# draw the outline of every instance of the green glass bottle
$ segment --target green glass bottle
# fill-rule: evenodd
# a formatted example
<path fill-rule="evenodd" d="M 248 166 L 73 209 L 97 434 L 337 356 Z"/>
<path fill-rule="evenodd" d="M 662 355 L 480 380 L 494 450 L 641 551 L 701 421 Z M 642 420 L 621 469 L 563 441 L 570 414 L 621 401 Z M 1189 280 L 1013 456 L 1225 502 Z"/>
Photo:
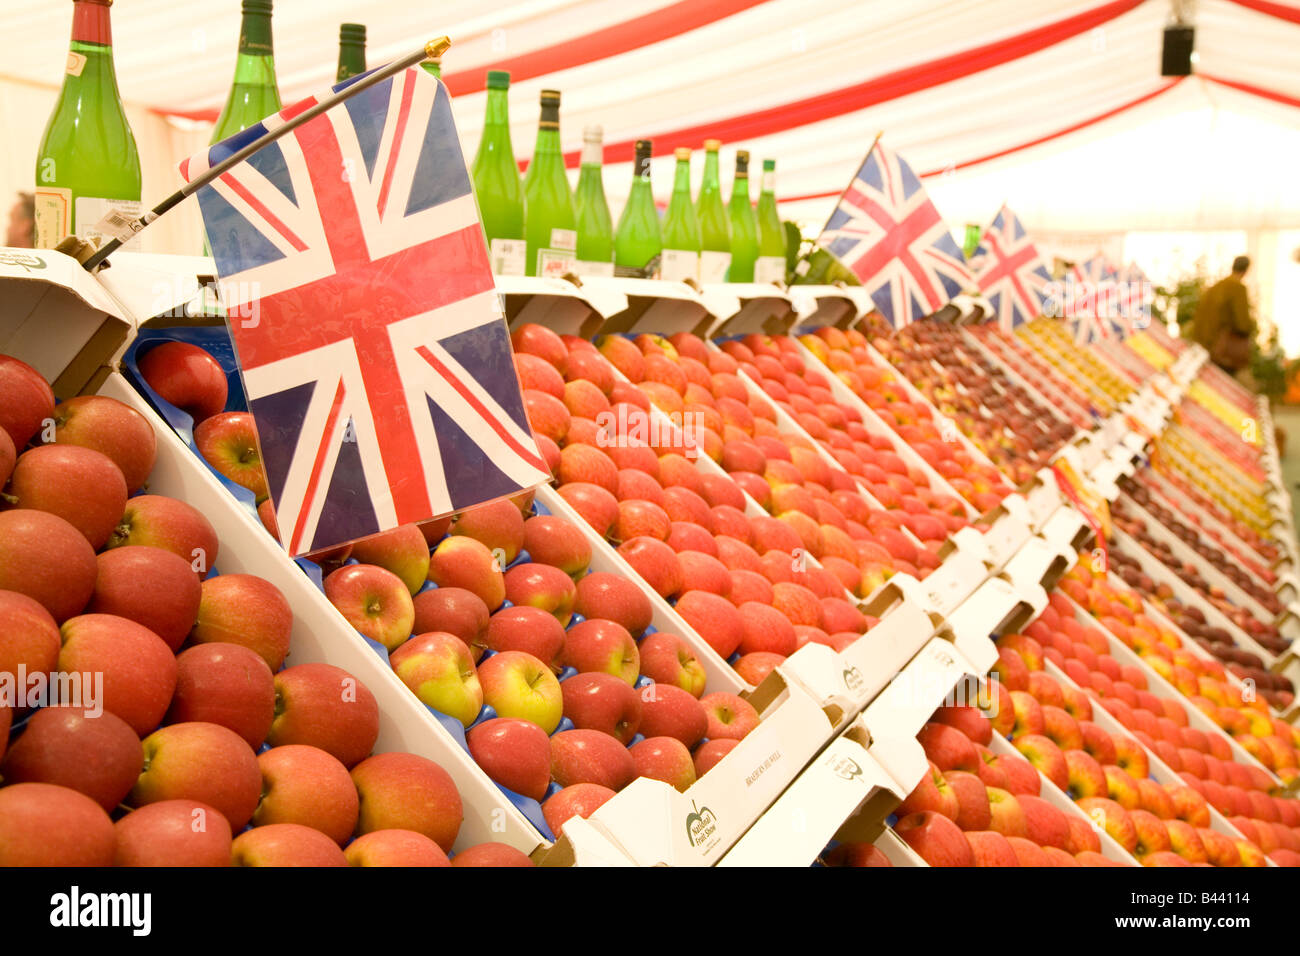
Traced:
<path fill-rule="evenodd" d="M 560 147 L 559 121 L 560 93 L 554 90 L 543 90 L 540 94 L 540 119 L 534 154 L 528 164 L 524 185 L 528 275 L 559 277 L 575 269 L 577 238 L 573 197 L 568 180 Z"/>
<path fill-rule="evenodd" d="M 635 157 L 632 187 L 620 218 L 615 239 L 615 275 L 628 277 L 657 278 L 660 270 L 662 247 L 661 226 L 652 191 L 650 162 L 653 144 L 648 139 L 635 142 Z"/>
<path fill-rule="evenodd" d="M 603 130 L 598 124 L 584 128 L 584 143 L 578 184 L 575 196 L 575 207 L 577 238 L 577 257 L 576 270 L 580 275 L 613 276 L 614 240 L 612 218 L 603 188 L 602 153 Z"/>
<path fill-rule="evenodd" d="M 758 238 L 758 257 L 755 262 L 754 279 L 760 283 L 784 283 L 786 276 L 786 242 L 785 231 L 780 220 L 774 193 L 775 161 L 767 159 L 763 161 L 763 170 L 760 195 L 757 206 Z"/>
<path fill-rule="evenodd" d="M 274 64 L 271 26 L 272 0 L 243 0 L 241 28 L 235 74 L 228 100 L 216 124 L 211 142 L 215 143 L 257 123 L 280 110 L 282 106 L 278 90 Z"/>
<path fill-rule="evenodd" d="M 111 0 L 74 0 L 71 40 L 62 88 L 37 152 L 34 241 L 37 248 L 52 248 L 70 233 L 83 238 L 102 237 L 96 226 L 111 210 L 135 218 L 141 214 L 141 170 L 137 147 L 118 92 L 113 60 L 110 15 Z M 138 248 L 138 238 L 126 244 L 127 249 Z"/>
<path fill-rule="evenodd" d="M 690 165 L 691 149 L 678 147 L 675 151 L 676 164 L 673 191 L 663 220 L 662 235 L 663 247 L 661 270 L 661 278 L 672 281 L 682 281 L 689 279 L 698 283 L 701 242 L 701 231 L 690 194 Z"/>
<path fill-rule="evenodd" d="M 366 26 L 359 24 L 344 23 L 340 27 L 339 54 L 336 82 L 341 82 L 366 72 L 365 44 L 366 40 Z"/>
<path fill-rule="evenodd" d="M 704 283 L 720 283 L 725 281 L 731 257 L 731 245 L 729 220 L 720 187 L 718 153 L 721 143 L 716 139 L 708 139 L 704 144 L 706 155 L 703 177 L 696 205 L 696 212 L 701 232 L 700 280 Z"/>
<path fill-rule="evenodd" d="M 749 197 L 748 170 L 749 153 L 742 150 L 737 152 L 732 194 L 728 209 L 731 233 L 731 260 L 726 281 L 733 282 L 753 282 L 755 264 L 758 254 L 757 221 Z"/>
<path fill-rule="evenodd" d="M 512 148 L 509 128 L 508 105 L 509 71 L 488 71 L 484 130 L 472 168 L 473 183 L 481 219 L 489 246 L 493 272 L 505 275 L 524 275 L 526 270 L 525 213 L 524 192 Z"/>

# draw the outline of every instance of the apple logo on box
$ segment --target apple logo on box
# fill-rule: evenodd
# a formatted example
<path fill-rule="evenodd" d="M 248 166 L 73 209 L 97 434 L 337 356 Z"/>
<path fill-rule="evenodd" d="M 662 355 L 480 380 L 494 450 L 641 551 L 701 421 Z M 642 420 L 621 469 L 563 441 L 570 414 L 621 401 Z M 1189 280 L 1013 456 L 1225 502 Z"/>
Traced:
<path fill-rule="evenodd" d="M 845 669 L 842 674 L 842 678 L 846 689 L 852 692 L 857 692 L 862 688 L 864 681 L 860 670 L 855 666 L 850 666 Z"/>
<path fill-rule="evenodd" d="M 708 849 L 718 841 L 716 835 L 718 824 L 717 818 L 708 807 L 700 808 L 692 801 L 692 812 L 686 817 L 686 826 L 691 846 L 699 848 L 703 851 Z M 705 844 L 712 837 L 712 841 Z"/>
<path fill-rule="evenodd" d="M 850 781 L 863 777 L 863 771 L 860 765 L 850 757 L 838 757 L 832 756 L 827 762 L 831 772 L 845 780 Z"/>

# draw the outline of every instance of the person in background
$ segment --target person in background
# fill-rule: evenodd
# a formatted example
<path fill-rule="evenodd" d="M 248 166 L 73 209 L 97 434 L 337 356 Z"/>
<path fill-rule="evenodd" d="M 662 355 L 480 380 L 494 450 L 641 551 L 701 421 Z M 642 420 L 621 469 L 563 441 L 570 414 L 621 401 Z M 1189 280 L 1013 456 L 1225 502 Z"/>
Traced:
<path fill-rule="evenodd" d="M 1192 338 L 1206 348 L 1212 361 L 1231 375 L 1235 376 L 1250 365 L 1252 340 L 1256 332 L 1256 324 L 1251 314 L 1249 299 L 1243 280 L 1251 262 L 1245 255 L 1234 258 L 1231 274 L 1205 290 L 1200 299 L 1194 315 Z"/>
<path fill-rule="evenodd" d="M 22 248 L 34 248 L 34 217 L 35 213 L 34 194 L 19 191 L 17 200 L 10 210 L 4 246 Z"/>

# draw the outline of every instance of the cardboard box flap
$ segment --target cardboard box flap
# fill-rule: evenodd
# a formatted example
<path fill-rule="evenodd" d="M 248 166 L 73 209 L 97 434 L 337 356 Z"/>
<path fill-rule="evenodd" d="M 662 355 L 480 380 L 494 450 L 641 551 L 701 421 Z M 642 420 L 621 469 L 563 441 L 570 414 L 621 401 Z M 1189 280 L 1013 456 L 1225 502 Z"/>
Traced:
<path fill-rule="evenodd" d="M 1014 504 L 1007 508 L 1008 501 L 1004 499 L 1003 508 L 1007 510 L 998 518 L 984 535 L 993 565 L 1000 568 L 1006 565 L 1030 538 L 1032 533 L 1028 523 L 1015 513 L 1020 507 Z M 1021 505 L 1027 510 L 1024 499 L 1018 499 Z"/>
<path fill-rule="evenodd" d="M 631 867 L 635 865 L 631 859 L 608 839 L 601 830 L 586 819 L 576 816 L 565 822 L 561 835 L 554 845 L 537 849 L 533 855 L 534 863 L 540 867 Z"/>
<path fill-rule="evenodd" d="M 1052 544 L 1040 537 L 1030 537 L 1007 563 L 1002 573 L 1020 588 L 1027 588 L 1034 584 L 1047 588 L 1053 587 L 1063 574 L 1072 567 L 1078 553 L 1067 547 L 1063 548 Z"/>
<path fill-rule="evenodd" d="M 637 334 L 648 332 L 667 336 L 683 331 L 705 336 L 718 317 L 702 297 L 698 287 L 681 282 L 631 278 L 587 277 L 582 280 L 584 289 L 594 296 L 613 292 L 623 297 L 624 307 L 614 312 L 605 311 L 604 332 Z"/>
<path fill-rule="evenodd" d="M 707 866 L 715 863 L 749 828 L 832 737 L 833 726 L 818 704 L 799 685 L 790 683 L 777 671 L 750 697 L 759 696 L 774 678 L 785 686 L 776 704 L 762 709 L 763 721 L 683 794 L 658 781 L 639 778 L 606 803 L 590 817 L 602 833 L 639 865 Z"/>
<path fill-rule="evenodd" d="M 589 284 L 587 280 L 548 277 L 496 276 L 496 287 L 501 297 L 507 322 L 512 330 L 529 323 L 542 325 L 560 334 L 569 334 L 590 339 L 600 332 L 606 318 L 627 308 L 627 298 L 614 288 Z"/>
<path fill-rule="evenodd" d="M 874 739 L 914 737 L 936 709 L 948 699 L 958 685 L 968 677 L 978 678 L 985 672 L 969 662 L 952 643 L 939 636 L 931 639 L 913 659 L 868 706 L 861 718 Z"/>
<path fill-rule="evenodd" d="M 838 727 L 859 713 L 889 682 L 933 634 L 934 624 L 926 609 L 904 599 L 860 639 L 839 653 L 824 645 L 809 642 L 780 664 L 781 671 L 804 688 L 826 710 L 835 706 L 839 711 L 838 719 L 832 718 Z"/>
<path fill-rule="evenodd" d="M 948 618 L 945 629 L 952 635 L 952 643 L 983 674 L 991 667 L 997 656 L 995 648 L 989 638 L 991 634 L 1012 632 L 1035 618 L 1046 604 L 1047 597 L 1041 586 L 1034 582 L 1029 586 L 1015 584 L 1004 578 L 998 577 L 989 579 Z"/>
<path fill-rule="evenodd" d="M 70 398 L 102 380 L 105 367 L 127 339 L 135 324 L 128 313 L 74 258 L 54 251 L 0 247 L 0 353 L 14 356 L 34 367 L 51 385 L 58 400 Z"/>
<path fill-rule="evenodd" d="M 119 252 L 112 256 L 110 267 L 97 274 L 96 278 L 128 312 L 141 323 L 160 315 L 183 316 L 199 313 L 198 304 L 204 300 L 205 290 L 213 305 L 217 304 L 216 294 L 221 287 L 214 260 L 208 257 Z"/>
<path fill-rule="evenodd" d="M 705 284 L 702 288 L 702 297 L 719 321 L 710 331 L 710 337 L 741 335 L 753 333 L 776 335 L 787 334 L 798 320 L 797 312 L 789 294 L 777 285 L 754 283 Z"/>
<path fill-rule="evenodd" d="M 899 786 L 860 743 L 847 736 L 838 737 L 804 770 L 719 862 L 718 866 L 809 866 L 839 830 L 847 826 L 864 834 L 864 839 L 874 839 L 883 830 L 885 817 L 906 795 L 898 792 Z"/>
<path fill-rule="evenodd" d="M 920 588 L 926 599 L 926 605 L 931 612 L 940 617 L 946 617 L 987 579 L 989 569 L 980 556 L 960 547 L 948 555 L 941 565 L 920 582 Z"/>
<path fill-rule="evenodd" d="M 825 326 L 832 326 L 843 329 L 848 327 L 872 307 L 865 290 L 844 286 L 796 286 L 789 287 L 788 292 L 798 314 L 795 332 L 808 331 Z"/>

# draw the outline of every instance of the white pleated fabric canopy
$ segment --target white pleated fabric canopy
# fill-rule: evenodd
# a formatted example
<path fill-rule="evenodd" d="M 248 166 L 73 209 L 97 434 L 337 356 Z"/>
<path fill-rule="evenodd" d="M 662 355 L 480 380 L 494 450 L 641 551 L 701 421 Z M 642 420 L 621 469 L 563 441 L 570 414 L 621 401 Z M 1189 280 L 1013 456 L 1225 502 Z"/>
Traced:
<path fill-rule="evenodd" d="M 631 178 L 630 142 L 654 139 L 656 195 L 666 201 L 674 146 L 697 147 L 712 134 L 723 140 L 725 167 L 738 147 L 776 161 L 783 214 L 817 230 L 878 132 L 923 175 L 948 223 L 986 222 L 1005 200 L 1029 229 L 1055 232 L 1197 229 L 1272 229 L 1300 227 L 1300 191 L 1293 160 L 1300 152 L 1300 3 L 1277 0 L 1200 0 L 1195 5 L 1197 76 L 1178 81 L 1159 76 L 1161 33 L 1171 14 L 1168 0 L 858 0 L 494 0 L 437 6 L 418 0 L 275 0 L 274 35 L 280 88 L 285 103 L 332 83 L 340 21 L 367 24 L 371 66 L 444 32 L 454 40 L 443 65 L 466 152 L 472 158 L 481 130 L 486 68 L 513 70 L 510 106 L 515 150 L 522 160 L 532 151 L 540 89 L 562 90 L 561 136 L 575 163 L 584 125 L 601 123 L 607 144 L 606 188 L 616 216 Z M 145 202 L 154 202 L 177 185 L 173 164 L 205 143 L 234 73 L 239 0 L 117 0 L 112 12 L 118 78 L 145 164 Z M 37 144 L 61 79 L 73 4 L 56 0 L 9 0 L 0 9 L 0 26 L 10 39 L 0 80 L 0 122 L 10 146 L 0 158 L 0 191 L 31 188 Z M 197 251 L 198 217 L 189 209 L 145 233 L 156 251 Z"/>

